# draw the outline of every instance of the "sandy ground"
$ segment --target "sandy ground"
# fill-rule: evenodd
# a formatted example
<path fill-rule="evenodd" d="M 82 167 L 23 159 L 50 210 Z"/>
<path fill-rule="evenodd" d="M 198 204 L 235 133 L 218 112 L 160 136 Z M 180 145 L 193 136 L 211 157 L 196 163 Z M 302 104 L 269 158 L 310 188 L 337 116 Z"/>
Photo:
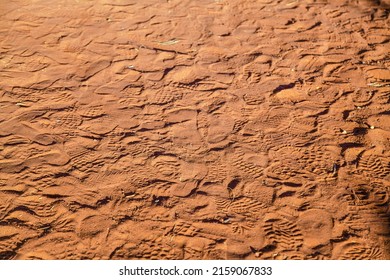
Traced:
<path fill-rule="evenodd" d="M 232 0 L 93 0 L 19 0 L 0 3 L 0 259 L 390 259 L 390 212 L 389 208 L 390 178 L 390 27 L 388 3 L 376 1 Z"/>

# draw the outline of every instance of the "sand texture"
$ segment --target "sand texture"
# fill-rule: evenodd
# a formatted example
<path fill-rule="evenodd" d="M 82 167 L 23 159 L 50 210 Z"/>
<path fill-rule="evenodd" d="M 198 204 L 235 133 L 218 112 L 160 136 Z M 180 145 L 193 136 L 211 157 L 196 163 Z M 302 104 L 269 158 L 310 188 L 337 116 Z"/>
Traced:
<path fill-rule="evenodd" d="M 35 0 L 3 0 L 0 5 L 0 259 L 390 259 L 390 38 L 389 1 L 261 0 Z"/>

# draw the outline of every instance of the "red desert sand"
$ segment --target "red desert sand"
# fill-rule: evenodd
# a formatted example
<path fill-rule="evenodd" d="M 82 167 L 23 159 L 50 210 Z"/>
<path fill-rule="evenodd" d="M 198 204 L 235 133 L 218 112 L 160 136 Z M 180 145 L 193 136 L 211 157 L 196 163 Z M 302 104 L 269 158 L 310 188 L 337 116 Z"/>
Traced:
<path fill-rule="evenodd" d="M 389 204 L 390 182 L 390 39 L 389 1 L 261 0 L 33 0 L 3 1 L 0 5 L 0 259 L 390 259 L 390 215 Z"/>

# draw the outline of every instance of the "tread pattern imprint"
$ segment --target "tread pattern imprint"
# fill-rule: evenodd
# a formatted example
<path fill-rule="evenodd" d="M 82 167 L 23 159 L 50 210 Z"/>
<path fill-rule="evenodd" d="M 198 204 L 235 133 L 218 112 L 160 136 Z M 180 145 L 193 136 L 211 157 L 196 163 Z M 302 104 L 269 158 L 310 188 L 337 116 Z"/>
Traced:
<path fill-rule="evenodd" d="M 103 0 L 91 1 L 59 0 L 55 6 L 47 0 L 32 1 L 3 1 L 0 8 L 0 259 L 390 259 L 390 39 L 389 1 L 239 0 L 173 0 L 169 1 Z"/>

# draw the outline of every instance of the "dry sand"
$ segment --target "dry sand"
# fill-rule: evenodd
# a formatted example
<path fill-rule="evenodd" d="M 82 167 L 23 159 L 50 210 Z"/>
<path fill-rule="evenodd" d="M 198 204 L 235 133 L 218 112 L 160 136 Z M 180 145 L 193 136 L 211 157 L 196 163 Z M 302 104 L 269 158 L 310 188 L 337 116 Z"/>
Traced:
<path fill-rule="evenodd" d="M 234 0 L 97 0 L 21 1 L 1 1 L 0 13 L 0 259 L 390 259 L 390 220 L 389 216 L 390 168 L 390 59 L 389 5 L 386 1 Z"/>

